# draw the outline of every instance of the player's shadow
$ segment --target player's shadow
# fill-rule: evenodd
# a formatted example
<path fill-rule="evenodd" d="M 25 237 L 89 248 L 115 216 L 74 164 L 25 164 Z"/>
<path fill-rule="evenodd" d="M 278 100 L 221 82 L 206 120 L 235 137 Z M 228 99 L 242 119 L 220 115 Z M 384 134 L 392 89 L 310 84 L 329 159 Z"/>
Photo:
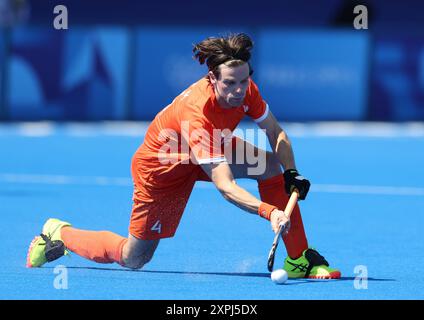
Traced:
<path fill-rule="evenodd" d="M 353 277 L 342 277 L 339 279 L 337 280 L 346 281 L 364 280 L 371 281 L 383 281 L 381 282 L 388 281 L 398 281 L 395 279 L 391 279 L 379 278 L 365 277 L 367 278 Z"/>
<path fill-rule="evenodd" d="M 176 271 L 154 270 L 138 270 L 114 268 L 98 267 L 79 267 L 67 266 L 68 269 L 98 270 L 101 271 L 128 272 L 150 273 L 157 274 L 175 274 L 186 275 L 199 276 L 203 275 L 226 276 L 247 277 L 266 278 L 270 278 L 270 273 L 239 272 L 206 272 L 184 271 Z M 361 278 L 353 277 L 342 277 L 339 279 L 330 280 L 322 279 L 292 279 L 288 282 L 285 283 L 285 285 L 296 285 L 304 283 L 319 283 L 324 282 L 328 283 L 334 281 L 350 281 L 361 280 Z M 366 280 L 369 281 L 396 281 L 395 279 L 391 279 L 377 278 L 367 277 Z M 54 268 L 52 267 L 43 267 L 46 268 Z"/>

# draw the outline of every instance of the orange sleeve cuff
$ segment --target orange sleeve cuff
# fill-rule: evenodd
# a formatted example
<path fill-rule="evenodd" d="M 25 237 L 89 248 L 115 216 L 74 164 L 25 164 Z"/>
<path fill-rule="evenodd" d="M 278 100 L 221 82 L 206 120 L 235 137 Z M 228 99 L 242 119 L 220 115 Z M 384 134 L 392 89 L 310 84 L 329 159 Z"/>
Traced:
<path fill-rule="evenodd" d="M 277 207 L 264 202 L 263 201 L 259 207 L 258 212 L 259 216 L 260 216 L 270 221 L 271 213 L 274 209 L 278 209 Z"/>

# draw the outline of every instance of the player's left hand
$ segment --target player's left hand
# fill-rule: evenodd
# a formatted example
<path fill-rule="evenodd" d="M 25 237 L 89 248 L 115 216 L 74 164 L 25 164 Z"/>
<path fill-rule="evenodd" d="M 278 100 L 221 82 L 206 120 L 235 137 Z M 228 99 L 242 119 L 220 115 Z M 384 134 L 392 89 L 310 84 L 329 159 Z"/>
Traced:
<path fill-rule="evenodd" d="M 284 172 L 285 185 L 285 189 L 288 195 L 292 195 L 291 194 L 295 188 L 299 191 L 299 199 L 303 201 L 306 197 L 308 193 L 311 184 L 310 183 L 307 179 L 300 175 L 296 169 L 289 169 Z"/>

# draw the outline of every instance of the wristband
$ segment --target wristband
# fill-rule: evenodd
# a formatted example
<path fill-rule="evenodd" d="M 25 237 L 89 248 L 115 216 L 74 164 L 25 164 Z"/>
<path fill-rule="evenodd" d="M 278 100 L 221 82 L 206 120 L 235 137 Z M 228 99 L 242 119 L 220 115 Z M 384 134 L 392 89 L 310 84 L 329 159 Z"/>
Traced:
<path fill-rule="evenodd" d="M 270 220 L 271 214 L 273 210 L 278 209 L 277 207 L 264 202 L 263 201 L 259 207 L 258 212 L 259 216 L 260 216 L 268 220 Z"/>

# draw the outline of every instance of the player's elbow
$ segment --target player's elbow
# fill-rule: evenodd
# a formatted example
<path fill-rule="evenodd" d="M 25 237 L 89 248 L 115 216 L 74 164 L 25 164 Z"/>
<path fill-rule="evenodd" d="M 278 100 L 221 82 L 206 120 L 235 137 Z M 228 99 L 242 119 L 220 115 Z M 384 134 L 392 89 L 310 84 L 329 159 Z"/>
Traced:
<path fill-rule="evenodd" d="M 215 185 L 218 190 L 221 194 L 226 200 L 230 200 L 232 197 L 233 192 L 234 194 L 234 187 L 236 184 L 235 180 L 231 180 L 233 181 L 227 181 L 219 183 L 215 183 Z"/>

